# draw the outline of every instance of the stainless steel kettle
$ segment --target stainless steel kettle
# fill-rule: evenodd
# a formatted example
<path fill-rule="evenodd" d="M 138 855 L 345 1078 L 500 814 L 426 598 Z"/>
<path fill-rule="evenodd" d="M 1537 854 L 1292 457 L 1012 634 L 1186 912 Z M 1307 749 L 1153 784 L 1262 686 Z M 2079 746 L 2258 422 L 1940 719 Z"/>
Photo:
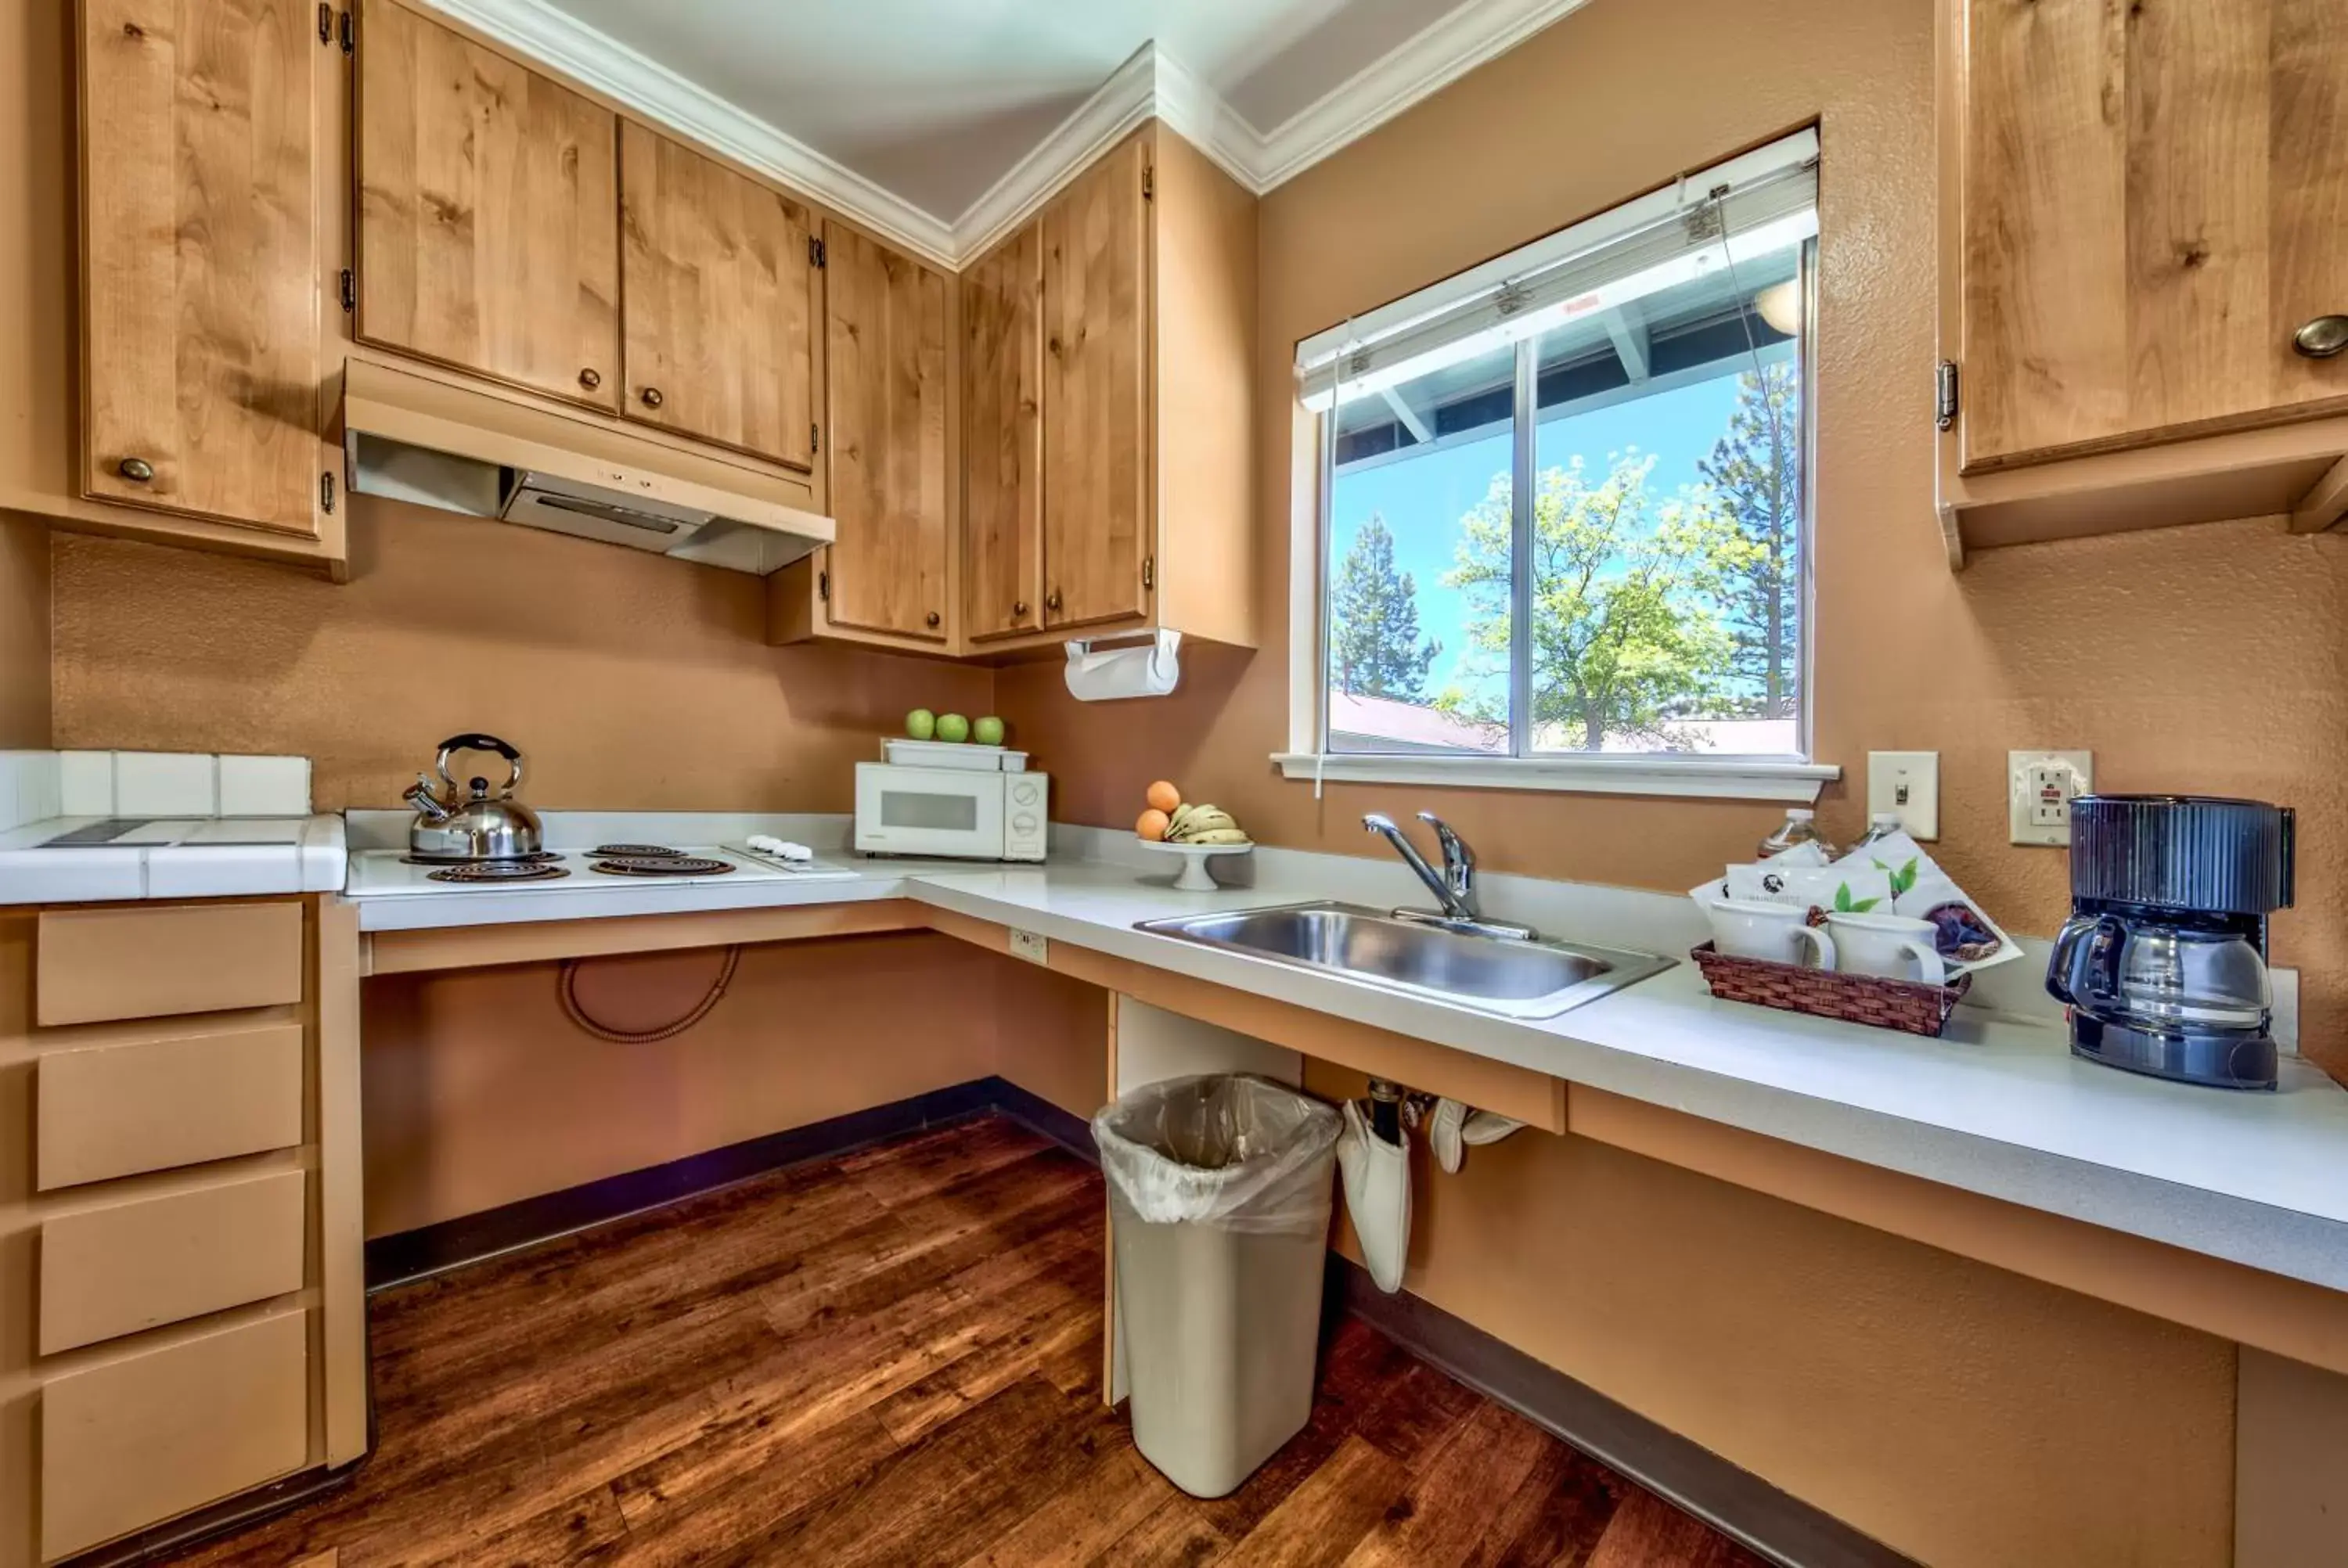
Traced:
<path fill-rule="evenodd" d="M 419 857 L 448 861 L 516 859 L 540 853 L 542 831 L 537 815 L 512 797 L 524 774 L 520 753 L 502 739 L 480 733 L 452 736 L 439 744 L 435 766 L 446 789 L 446 798 L 436 793 L 429 776 L 419 772 L 417 783 L 403 796 L 417 811 L 409 829 L 410 852 Z M 488 752 L 500 756 L 510 766 L 510 775 L 493 796 L 487 778 L 474 776 L 461 791 L 449 769 L 451 757 L 463 751 Z"/>

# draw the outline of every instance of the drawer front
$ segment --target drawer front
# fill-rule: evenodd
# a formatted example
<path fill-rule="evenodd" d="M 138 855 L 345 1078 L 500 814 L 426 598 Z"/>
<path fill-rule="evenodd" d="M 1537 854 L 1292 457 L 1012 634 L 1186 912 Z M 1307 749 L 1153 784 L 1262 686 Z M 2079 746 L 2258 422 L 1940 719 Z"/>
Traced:
<path fill-rule="evenodd" d="M 46 1052 L 39 1058 L 35 1078 L 36 1184 L 44 1190 L 292 1146 L 304 1142 L 304 1030 L 292 1023 L 176 1036 Z"/>
<path fill-rule="evenodd" d="M 42 1557 L 55 1559 L 179 1514 L 299 1469 L 307 1460 L 307 1314 L 290 1311 L 47 1381 L 41 1395 Z"/>
<path fill-rule="evenodd" d="M 35 1022 L 51 1026 L 295 1003 L 303 998 L 303 909 L 297 901 L 217 903 L 43 910 L 37 921 Z"/>
<path fill-rule="evenodd" d="M 295 1170 L 226 1181 L 201 1188 L 52 1216 L 40 1226 L 39 1349 L 44 1356 L 295 1290 L 304 1284 L 306 1173 Z"/>

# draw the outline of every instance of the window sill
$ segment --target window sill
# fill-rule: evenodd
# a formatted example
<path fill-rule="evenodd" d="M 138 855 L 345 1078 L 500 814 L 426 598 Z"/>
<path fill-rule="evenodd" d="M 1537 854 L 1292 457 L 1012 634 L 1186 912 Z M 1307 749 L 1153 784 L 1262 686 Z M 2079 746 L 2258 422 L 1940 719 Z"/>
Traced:
<path fill-rule="evenodd" d="M 1530 758 L 1346 753 L 1316 754 L 1290 752 L 1272 755 L 1285 778 L 1539 791 L 1746 800 L 1803 804 L 1814 802 L 1824 784 L 1841 777 L 1838 765 L 1785 760 L 1661 756 L 1549 757 Z"/>

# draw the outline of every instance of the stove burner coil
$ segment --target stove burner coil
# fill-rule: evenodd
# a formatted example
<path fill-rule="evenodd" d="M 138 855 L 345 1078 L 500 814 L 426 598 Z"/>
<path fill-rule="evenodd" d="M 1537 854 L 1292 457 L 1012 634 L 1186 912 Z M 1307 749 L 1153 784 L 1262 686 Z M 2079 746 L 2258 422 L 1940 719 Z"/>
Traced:
<path fill-rule="evenodd" d="M 541 861 L 499 860 L 467 862 L 448 865 L 427 874 L 429 880 L 458 884 L 490 885 L 549 880 L 567 877 L 571 873 L 563 866 Z"/>
<path fill-rule="evenodd" d="M 588 852 L 591 856 L 598 858 L 612 857 L 626 859 L 656 859 L 686 858 L 681 850 L 656 845 L 622 843 L 599 845 Z"/>
<path fill-rule="evenodd" d="M 710 858 L 691 856 L 671 852 L 658 856 L 611 856 L 593 860 L 591 869 L 605 875 L 649 877 L 675 877 L 716 876 L 732 872 L 736 867 L 729 862 Z"/>

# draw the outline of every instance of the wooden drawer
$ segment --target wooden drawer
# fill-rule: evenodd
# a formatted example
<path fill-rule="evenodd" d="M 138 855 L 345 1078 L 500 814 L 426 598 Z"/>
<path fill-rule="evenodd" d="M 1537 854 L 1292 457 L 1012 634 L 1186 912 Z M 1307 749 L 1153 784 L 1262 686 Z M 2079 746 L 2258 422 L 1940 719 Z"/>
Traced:
<path fill-rule="evenodd" d="M 36 1025 L 51 1026 L 296 1003 L 303 996 L 303 907 L 298 901 L 137 906 L 43 910 L 37 919 L 35 995 Z"/>
<path fill-rule="evenodd" d="M 51 1216 L 40 1226 L 39 1349 L 43 1356 L 296 1290 L 304 1284 L 307 1173 L 293 1170 L 226 1180 L 193 1189 Z"/>
<path fill-rule="evenodd" d="M 155 1350 L 88 1368 L 46 1382 L 41 1399 L 42 1557 L 54 1560 L 300 1469 L 307 1459 L 307 1314 L 288 1312 L 234 1326 Z"/>
<path fill-rule="evenodd" d="M 304 1141 L 304 1029 L 297 1022 L 180 1033 L 48 1051 L 39 1057 L 35 1077 L 36 1186 L 44 1190 L 296 1145 Z"/>

